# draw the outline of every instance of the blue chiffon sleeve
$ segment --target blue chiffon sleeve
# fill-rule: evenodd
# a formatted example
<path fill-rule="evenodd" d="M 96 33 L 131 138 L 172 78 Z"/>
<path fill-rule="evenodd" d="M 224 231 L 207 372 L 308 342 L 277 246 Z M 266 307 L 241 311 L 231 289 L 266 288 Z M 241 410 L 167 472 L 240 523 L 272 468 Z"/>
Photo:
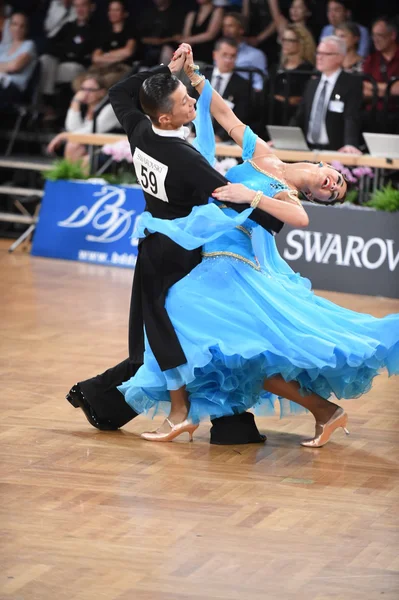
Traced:
<path fill-rule="evenodd" d="M 247 160 L 252 158 L 255 151 L 256 144 L 259 137 L 253 132 L 249 126 L 246 126 L 243 137 L 242 158 L 243 160 Z"/>
<path fill-rule="evenodd" d="M 196 106 L 196 117 L 193 122 L 196 130 L 196 137 L 193 142 L 193 146 L 201 153 L 212 166 L 214 166 L 216 158 L 215 159 L 216 149 L 215 138 L 210 109 L 213 91 L 209 81 L 206 81 L 202 92 Z"/>
<path fill-rule="evenodd" d="M 205 157 L 213 167 L 216 159 L 216 148 L 214 130 L 211 116 L 210 107 L 213 91 L 209 81 L 206 81 L 203 90 L 197 103 L 197 116 L 193 122 L 196 129 L 196 137 L 193 143 L 194 147 Z M 251 159 L 254 153 L 258 137 L 247 125 L 244 132 L 243 141 L 242 156 L 243 160 Z"/>
<path fill-rule="evenodd" d="M 136 225 L 134 236 L 139 238 L 145 237 L 147 233 L 153 233 L 157 232 L 165 235 L 181 246 L 188 250 L 192 250 L 216 239 L 227 232 L 244 223 L 249 217 L 253 209 L 249 208 L 234 216 L 229 216 L 215 204 L 211 203 L 206 205 L 194 207 L 189 216 L 172 220 L 166 220 L 153 217 L 149 212 L 144 212 L 139 218 Z"/>

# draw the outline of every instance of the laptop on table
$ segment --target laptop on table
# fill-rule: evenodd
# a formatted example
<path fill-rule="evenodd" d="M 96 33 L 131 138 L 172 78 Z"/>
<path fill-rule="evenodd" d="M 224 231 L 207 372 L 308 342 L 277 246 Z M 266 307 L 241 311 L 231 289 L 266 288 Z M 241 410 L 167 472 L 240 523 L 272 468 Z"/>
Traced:
<path fill-rule="evenodd" d="M 285 126 L 267 125 L 267 130 L 270 138 L 273 142 L 273 148 L 280 150 L 297 150 L 308 151 L 310 150 L 302 130 L 300 127 L 290 126 Z"/>
<path fill-rule="evenodd" d="M 367 146 L 370 155 L 377 157 L 396 159 L 399 158 L 399 135 L 377 133 L 363 132 L 363 136 Z"/>

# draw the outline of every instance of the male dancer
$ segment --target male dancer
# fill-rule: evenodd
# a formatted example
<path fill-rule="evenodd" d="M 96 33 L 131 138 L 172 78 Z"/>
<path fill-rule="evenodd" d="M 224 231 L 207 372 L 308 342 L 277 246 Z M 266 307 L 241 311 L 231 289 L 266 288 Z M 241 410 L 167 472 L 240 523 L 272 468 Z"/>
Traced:
<path fill-rule="evenodd" d="M 144 193 L 147 210 L 155 217 L 169 219 L 187 216 L 194 206 L 206 204 L 213 190 L 227 182 L 185 138 L 184 124 L 195 119 L 195 100 L 189 96 L 185 87 L 174 74 L 180 71 L 184 63 L 185 53 L 167 66 L 160 66 L 150 72 L 140 73 L 117 83 L 109 92 L 111 104 L 130 141 L 135 171 Z M 201 261 L 201 249 L 187 251 L 165 236 L 157 233 L 148 236 L 140 243 L 133 283 L 129 328 L 129 358 L 104 373 L 75 385 L 66 397 L 73 406 L 82 408 L 89 422 L 98 429 L 113 430 L 120 428 L 137 415 L 126 403 L 117 386 L 133 376 L 143 362 L 144 340 L 144 327 L 151 347 L 162 370 L 170 369 L 185 363 L 186 359 L 165 308 L 165 300 L 169 288 L 186 275 Z M 264 442 L 265 437 L 259 434 L 252 413 L 214 419 L 211 431 L 211 444 Z M 275 218 L 257 209 L 252 212 L 251 218 L 270 231 L 278 232 L 284 224 Z M 239 212 L 246 209 L 245 205 L 233 204 L 233 208 Z M 183 390 L 175 390 L 171 394 L 181 394 Z"/>

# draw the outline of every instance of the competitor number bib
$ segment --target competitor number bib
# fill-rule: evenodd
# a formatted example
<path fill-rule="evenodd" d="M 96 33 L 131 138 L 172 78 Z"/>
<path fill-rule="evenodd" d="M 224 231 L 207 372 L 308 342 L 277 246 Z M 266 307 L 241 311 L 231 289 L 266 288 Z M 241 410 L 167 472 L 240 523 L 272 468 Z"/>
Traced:
<path fill-rule="evenodd" d="M 144 192 L 145 192 L 165 202 L 169 202 L 165 188 L 165 181 L 168 171 L 168 166 L 156 160 L 138 148 L 136 146 L 133 156 L 133 162 L 137 178 Z"/>

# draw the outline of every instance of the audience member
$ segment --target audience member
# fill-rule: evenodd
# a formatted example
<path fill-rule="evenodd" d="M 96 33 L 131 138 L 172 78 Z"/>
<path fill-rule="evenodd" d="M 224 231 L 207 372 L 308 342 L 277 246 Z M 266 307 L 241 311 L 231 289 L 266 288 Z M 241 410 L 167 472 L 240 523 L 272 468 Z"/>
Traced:
<path fill-rule="evenodd" d="M 342 68 L 346 51 L 345 42 L 336 36 L 328 36 L 319 43 L 316 54 L 316 68 L 321 73 L 319 77 L 310 79 L 307 84 L 303 98 L 290 124 L 301 127 L 310 147 L 343 152 L 360 154 L 358 147 L 360 143 L 362 94 L 362 80 L 355 75 L 346 73 Z"/>
<path fill-rule="evenodd" d="M 243 0 L 242 5 L 242 14 L 248 19 L 248 29 L 246 39 L 247 43 L 262 50 L 265 54 L 269 65 L 278 63 L 278 47 L 276 31 L 276 26 L 272 18 L 268 4 L 266 0 Z"/>
<path fill-rule="evenodd" d="M 127 21 L 129 15 L 123 0 L 110 0 L 108 8 L 108 23 L 106 29 L 99 34 L 95 43 L 95 49 L 92 56 L 92 64 L 101 67 L 106 67 L 114 65 L 117 63 L 124 62 L 131 65 L 136 46 L 136 42 L 131 23 Z"/>
<path fill-rule="evenodd" d="M 66 23 L 76 20 L 76 12 L 72 0 L 51 0 L 47 10 L 44 22 L 44 28 L 47 38 L 53 38 Z"/>
<path fill-rule="evenodd" d="M 212 64 L 214 42 L 218 36 L 221 30 L 224 11 L 223 7 L 214 7 L 213 0 L 197 0 L 198 7 L 195 11 L 191 11 L 186 15 L 181 42 L 186 42 L 192 46 L 194 55 L 197 62 L 205 64 Z"/>
<path fill-rule="evenodd" d="M 242 78 L 234 71 L 238 49 L 238 45 L 234 40 L 227 38 L 222 38 L 216 42 L 213 54 L 214 67 L 204 69 L 204 74 L 210 81 L 213 88 L 223 97 L 230 107 L 241 121 L 248 123 L 250 119 L 249 113 L 251 88 L 249 82 Z M 214 120 L 214 128 L 216 141 L 225 141 L 229 139 L 228 133 Z"/>
<path fill-rule="evenodd" d="M 294 115 L 303 95 L 306 85 L 311 73 L 314 69 L 315 57 L 311 35 L 308 29 L 302 25 L 290 23 L 285 28 L 280 39 L 281 39 L 282 48 L 279 66 L 274 76 L 274 93 L 273 116 L 273 124 L 280 125 L 285 125 Z"/>
<path fill-rule="evenodd" d="M 91 133 L 93 130 L 93 120 L 94 114 L 97 108 L 107 94 L 107 90 L 104 82 L 100 76 L 96 75 L 88 75 L 81 81 L 81 87 L 74 96 L 69 107 L 66 117 L 65 126 L 65 130 L 54 137 L 48 145 L 47 150 L 50 154 L 57 152 L 57 153 L 72 161 L 82 161 L 83 165 L 87 167 L 88 161 L 88 151 L 86 146 L 67 141 L 67 132 L 84 133 Z M 110 103 L 107 103 L 101 109 L 96 119 L 96 132 L 100 133 L 104 133 L 121 128 Z"/>
<path fill-rule="evenodd" d="M 292 0 L 289 6 L 289 21 L 281 11 L 279 0 L 268 0 L 270 11 L 281 38 L 281 36 L 285 28 L 289 22 L 301 25 L 309 31 L 309 34 L 313 40 L 314 53 L 316 49 L 316 45 L 313 34 L 309 26 L 309 22 L 312 14 L 312 4 L 310 0 Z"/>
<path fill-rule="evenodd" d="M 185 15 L 180 6 L 172 0 L 152 0 L 149 4 L 143 11 L 137 24 L 140 41 L 142 45 L 142 62 L 149 67 L 154 66 L 160 63 L 168 64 L 172 58 L 173 52 L 181 38 Z"/>
<path fill-rule="evenodd" d="M 55 87 L 57 83 L 65 83 L 70 84 L 77 75 L 82 72 L 90 65 L 94 42 L 94 32 L 90 25 L 90 20 L 93 8 L 90 0 L 73 0 L 73 4 L 77 17 L 75 21 L 66 23 L 50 41 L 48 53 L 40 57 L 42 67 L 41 80 L 41 90 L 48 106 L 47 111 L 47 117 L 52 117 L 56 114 L 54 110 L 55 100 Z"/>
<path fill-rule="evenodd" d="M 381 129 L 382 124 L 390 122 L 396 134 L 399 130 L 397 108 L 397 104 L 392 100 L 387 107 L 390 114 L 384 115 L 384 103 L 382 99 L 385 96 L 389 80 L 393 77 L 399 77 L 399 57 L 398 28 L 394 21 L 386 17 L 380 17 L 372 24 L 372 38 L 375 49 L 373 53 L 368 56 L 363 65 L 363 69 L 364 73 L 371 75 L 377 83 L 379 100 L 377 104 L 377 123 L 367 122 L 368 131 L 373 125 L 377 130 Z M 373 93 L 372 83 L 364 80 L 363 87 L 363 93 L 365 97 L 369 102 L 369 109 Z M 390 93 L 393 97 L 399 96 L 399 81 L 392 85 Z"/>
<path fill-rule="evenodd" d="M 37 54 L 41 54 L 44 46 L 47 40 L 45 31 L 44 30 L 44 22 L 47 9 L 48 0 L 6 0 L 5 5 L 5 16 L 16 13 L 22 13 L 26 15 L 29 26 L 29 39 L 34 42 L 36 51 Z M 10 35 L 9 28 L 11 19 L 7 18 L 4 25 L 2 41 L 4 43 L 10 43 Z"/>
<path fill-rule="evenodd" d="M 28 29 L 28 23 L 27 16 L 22 13 L 15 13 L 10 17 L 9 34 L 9 43 L 0 43 L 0 107 L 4 108 L 19 102 L 23 99 L 23 95 L 27 87 L 36 63 L 36 51 L 34 41 L 27 39 Z"/>
<path fill-rule="evenodd" d="M 336 26 L 335 30 L 335 34 L 345 42 L 346 46 L 346 53 L 343 64 L 343 68 L 346 72 L 353 73 L 359 73 L 363 72 L 363 64 L 364 60 L 362 56 L 358 54 L 358 48 L 360 37 L 360 31 L 359 27 L 356 23 L 347 21 L 349 22 L 343 22 Z"/>
<path fill-rule="evenodd" d="M 325 37 L 334 34 L 335 28 L 341 23 L 351 20 L 351 16 L 350 3 L 346 0 L 329 0 L 327 6 L 327 16 L 329 23 L 322 30 L 320 37 L 320 41 Z M 364 57 L 368 56 L 370 47 L 370 36 L 367 28 L 362 25 L 357 24 L 360 30 L 360 37 L 358 51 L 359 54 Z"/>
<path fill-rule="evenodd" d="M 267 76 L 267 60 L 265 55 L 262 51 L 247 44 L 243 39 L 246 29 L 246 18 L 238 12 L 232 12 L 224 15 L 222 29 L 224 37 L 233 39 L 237 44 L 236 68 L 248 68 L 252 67 L 258 69 Z M 258 91 L 263 90 L 263 78 L 258 74 L 254 74 L 252 78 L 252 84 L 254 89 Z M 241 78 L 249 79 L 250 75 L 248 72 L 239 72 Z"/>

